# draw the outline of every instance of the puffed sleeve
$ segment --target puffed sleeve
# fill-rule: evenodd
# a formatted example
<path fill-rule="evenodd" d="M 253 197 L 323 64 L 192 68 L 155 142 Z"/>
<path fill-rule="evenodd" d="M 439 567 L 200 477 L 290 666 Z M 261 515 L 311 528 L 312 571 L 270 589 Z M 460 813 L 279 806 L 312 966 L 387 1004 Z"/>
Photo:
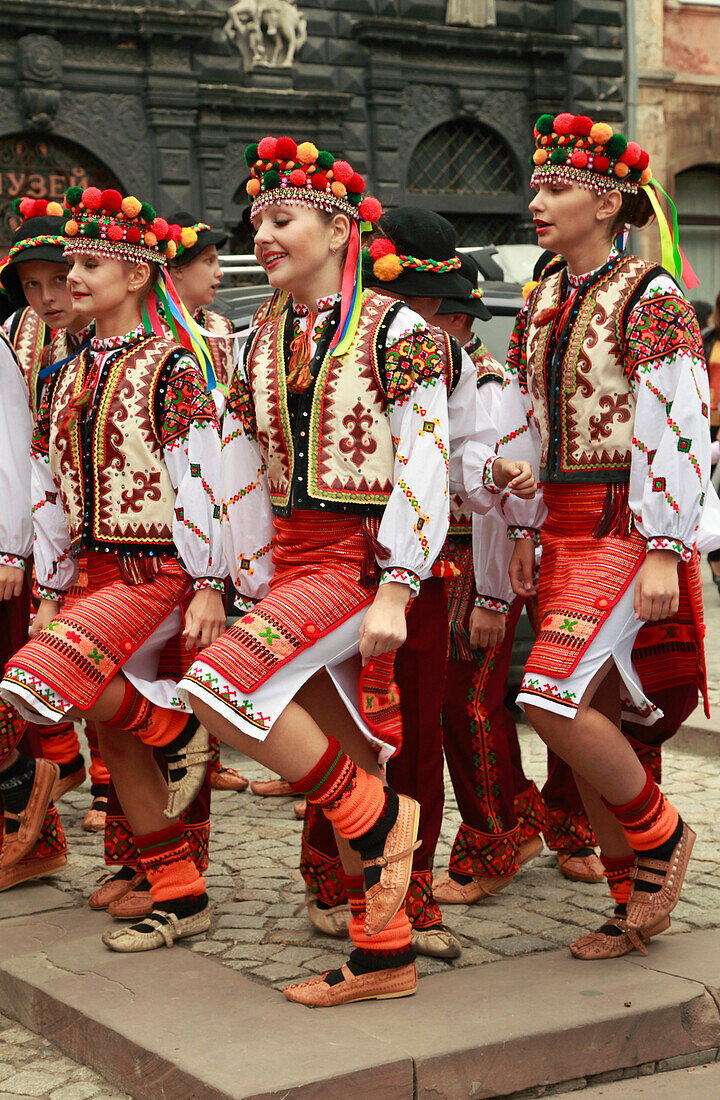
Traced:
<path fill-rule="evenodd" d="M 507 614 L 515 597 L 510 582 L 508 572 L 514 543 L 508 537 L 507 519 L 500 509 L 493 509 L 485 514 L 473 516 L 472 533 L 474 569 L 477 596 L 475 602 L 477 606 Z"/>
<path fill-rule="evenodd" d="M 223 542 L 232 580 L 240 596 L 239 609 L 246 609 L 250 604 L 242 602 L 257 600 L 267 595 L 273 571 L 271 556 L 273 521 L 266 465 L 257 440 L 254 409 L 247 379 L 243 356 L 237 364 L 229 389 L 222 435 Z"/>
<path fill-rule="evenodd" d="M 3 503 L 0 513 L 0 564 L 23 568 L 31 552 L 33 535 L 30 482 L 31 478 L 30 451 L 32 425 L 26 388 L 19 366 L 7 341 L 0 337 L 0 499 Z"/>
<path fill-rule="evenodd" d="M 710 468 L 709 391 L 702 342 L 694 310 L 669 277 L 661 275 L 650 283 L 628 317 L 624 344 L 626 369 L 631 378 L 636 400 L 630 479 L 629 502 L 641 534 L 647 538 L 647 549 L 671 549 L 687 560 L 691 555 L 704 503 Z"/>
<path fill-rule="evenodd" d="M 431 335 L 411 311 L 404 309 L 398 312 L 387 334 L 385 356 L 389 419 L 395 446 L 394 485 L 379 528 L 378 541 L 384 552 L 377 555 L 382 570 L 381 583 L 400 580 L 416 592 L 420 581 L 430 576 L 432 567 L 442 548 L 448 529 L 448 469 L 449 439 L 447 391 L 440 355 Z"/>
<path fill-rule="evenodd" d="M 212 396 L 205 391 L 202 378 L 193 357 L 184 354 L 176 363 L 169 378 L 165 397 L 161 434 L 165 462 L 176 493 L 173 527 L 173 538 L 183 566 L 193 579 L 195 590 L 210 587 L 222 592 L 227 571 L 222 546 L 221 511 L 220 441 L 218 415 Z"/>
<path fill-rule="evenodd" d="M 478 388 L 476 367 L 463 349 L 461 373 L 457 385 L 448 398 L 448 408 L 450 439 L 450 489 L 464 497 L 473 512 L 484 513 L 494 506 L 500 490 L 493 482 L 492 467 L 496 457 L 496 447 L 498 440 L 497 417 L 497 394 L 500 388 L 499 383 L 489 382 Z"/>

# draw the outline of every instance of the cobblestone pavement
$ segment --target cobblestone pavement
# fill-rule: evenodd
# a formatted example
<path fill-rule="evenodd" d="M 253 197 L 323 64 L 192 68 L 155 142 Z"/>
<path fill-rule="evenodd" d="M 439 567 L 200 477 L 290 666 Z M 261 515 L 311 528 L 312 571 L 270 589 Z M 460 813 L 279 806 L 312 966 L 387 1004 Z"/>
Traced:
<path fill-rule="evenodd" d="M 75 1062 L 64 1055 L 51 1043 L 0 1014 L 0 1100 L 23 1100 L 27 1097 L 42 1098 L 49 1100 L 130 1100 L 127 1094 L 118 1092 L 96 1072 Z"/>
<path fill-rule="evenodd" d="M 258 980 L 280 986 L 289 980 L 308 976 L 346 959 L 348 943 L 315 934 L 302 908 L 304 888 L 297 868 L 301 827 L 292 814 L 293 799 L 263 799 L 244 793 L 214 792 L 211 862 L 206 879 L 214 910 L 212 930 L 206 937 L 189 940 L 185 948 L 215 956 L 225 965 L 247 973 Z M 468 966 L 565 946 L 581 932 L 597 927 L 610 908 L 606 886 L 568 883 L 558 872 L 552 854 L 547 851 L 524 869 L 504 892 L 473 907 L 445 907 L 444 918 L 463 943 L 463 958 L 451 964 L 426 958 L 418 960 L 421 974 L 431 974 L 452 966 Z M 674 932 L 720 926 L 720 755 L 694 755 L 672 747 L 672 741 L 664 753 L 664 788 L 699 835 L 684 894 L 673 919 Z M 60 807 L 71 850 L 69 866 L 51 880 L 83 904 L 103 872 L 101 836 L 84 834 L 79 826 L 90 797 L 84 788 L 67 795 Z M 521 742 L 527 773 L 541 783 L 544 776 L 544 749 L 534 732 L 522 726 Z M 448 784 L 445 819 L 435 865 L 444 870 L 459 819 L 452 791 Z M 708 639 L 720 638 L 720 601 L 713 587 L 706 585 Z M 709 660 L 713 695 L 720 706 L 720 653 L 710 647 Z M 223 750 L 223 759 L 253 778 L 264 774 L 260 768 Z"/>

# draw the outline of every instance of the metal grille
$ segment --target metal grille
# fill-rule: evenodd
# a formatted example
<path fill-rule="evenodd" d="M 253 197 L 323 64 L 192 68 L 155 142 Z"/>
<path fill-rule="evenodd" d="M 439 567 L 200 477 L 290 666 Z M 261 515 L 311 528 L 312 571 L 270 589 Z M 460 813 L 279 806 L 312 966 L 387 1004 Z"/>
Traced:
<path fill-rule="evenodd" d="M 535 243 L 535 235 L 530 224 L 521 215 L 485 215 L 481 213 L 462 214 L 443 212 L 444 216 L 452 223 L 456 231 L 458 246 Z"/>
<path fill-rule="evenodd" d="M 501 194 L 516 194 L 519 189 L 517 169 L 509 148 L 499 135 L 480 124 L 467 120 L 456 120 L 442 125 L 429 133 L 416 148 L 411 161 L 407 178 L 407 193 L 432 194 L 438 193 L 462 195 Z"/>

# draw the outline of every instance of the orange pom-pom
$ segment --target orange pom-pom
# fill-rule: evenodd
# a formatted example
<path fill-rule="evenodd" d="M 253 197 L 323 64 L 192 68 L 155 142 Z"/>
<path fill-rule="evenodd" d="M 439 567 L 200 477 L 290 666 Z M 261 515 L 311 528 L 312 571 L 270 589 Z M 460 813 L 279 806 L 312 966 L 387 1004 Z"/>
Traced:
<path fill-rule="evenodd" d="M 547 149 L 536 149 L 534 153 L 532 158 L 535 165 L 541 165 L 545 163 L 548 157 Z"/>
<path fill-rule="evenodd" d="M 146 246 L 151 248 L 157 246 L 157 239 L 154 233 L 147 231 L 144 235 L 144 242 Z"/>
<path fill-rule="evenodd" d="M 603 146 L 608 142 L 613 135 L 613 129 L 609 124 L 600 122 L 594 124 L 590 132 L 590 137 L 595 144 Z"/>
<path fill-rule="evenodd" d="M 344 184 L 336 180 L 334 180 L 331 185 L 331 190 L 334 195 L 339 198 L 343 198 L 347 195 L 347 190 Z"/>
<path fill-rule="evenodd" d="M 191 227 L 183 227 L 180 238 L 180 242 L 186 250 L 196 245 L 197 240 L 197 232 Z"/>
<path fill-rule="evenodd" d="M 614 167 L 614 172 L 617 177 L 622 178 L 628 175 L 630 169 L 628 165 L 622 162 L 618 161 Z"/>
<path fill-rule="evenodd" d="M 311 142 L 307 141 L 300 144 L 297 148 L 296 159 L 300 162 L 308 165 L 316 161 L 318 154 L 318 148 Z"/>
<path fill-rule="evenodd" d="M 129 218 L 137 217 L 142 207 L 142 203 L 135 196 L 128 196 L 122 200 L 121 207 L 123 213 Z"/>
<path fill-rule="evenodd" d="M 246 192 L 251 197 L 255 197 L 260 193 L 261 187 L 260 179 L 254 178 L 248 180 L 246 186 Z"/>
<path fill-rule="evenodd" d="M 57 202 L 52 201 L 47 203 L 46 213 L 47 215 L 58 216 L 62 216 L 64 211 L 62 205 Z"/>
<path fill-rule="evenodd" d="M 402 263 L 397 255 L 389 254 L 378 258 L 373 265 L 373 271 L 377 279 L 384 282 L 392 281 L 400 276 L 403 270 Z"/>
<path fill-rule="evenodd" d="M 641 186 L 647 185 L 652 178 L 652 171 L 648 165 L 643 171 L 639 182 Z"/>
<path fill-rule="evenodd" d="M 65 223 L 64 231 L 67 236 L 72 237 L 76 236 L 79 231 L 79 225 L 73 218 Z"/>
<path fill-rule="evenodd" d="M 166 251 L 166 255 L 169 259 L 173 259 L 175 256 L 177 251 L 177 247 L 175 241 L 171 239 L 168 242 Z"/>

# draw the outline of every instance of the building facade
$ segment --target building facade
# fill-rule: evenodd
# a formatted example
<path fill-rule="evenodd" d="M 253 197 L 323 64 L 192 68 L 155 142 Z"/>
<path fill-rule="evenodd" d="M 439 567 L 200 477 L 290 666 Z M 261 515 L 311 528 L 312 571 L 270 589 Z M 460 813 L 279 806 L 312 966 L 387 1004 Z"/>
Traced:
<path fill-rule="evenodd" d="M 66 0 L 3 0 L 0 33 L 0 246 L 6 246 L 11 229 L 10 203 L 15 194 L 60 197 L 68 183 L 111 183 L 156 203 L 162 212 L 185 207 L 233 231 L 236 251 L 249 246 L 240 222 L 246 176 L 244 145 L 266 133 L 305 135 L 351 159 L 386 205 L 427 205 L 452 217 L 463 240 L 486 243 L 530 240 L 527 184 L 532 122 L 539 113 L 568 107 L 608 121 L 624 120 L 626 110 L 625 67 L 626 0 L 154 0 L 147 4 Z"/>

